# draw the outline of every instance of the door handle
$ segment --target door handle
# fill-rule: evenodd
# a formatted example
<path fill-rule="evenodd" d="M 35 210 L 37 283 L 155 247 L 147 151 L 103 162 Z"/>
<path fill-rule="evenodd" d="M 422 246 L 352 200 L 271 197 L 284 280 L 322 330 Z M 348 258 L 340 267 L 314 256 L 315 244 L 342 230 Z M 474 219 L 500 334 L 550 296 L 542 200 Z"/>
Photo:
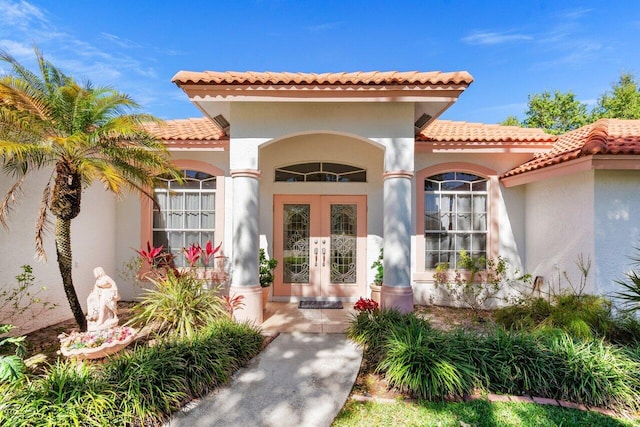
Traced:
<path fill-rule="evenodd" d="M 315 267 L 319 266 L 318 265 L 318 249 L 317 246 L 314 250 L 315 258 Z"/>
<path fill-rule="evenodd" d="M 322 248 L 322 256 L 323 254 L 322 261 L 322 265 L 324 268 L 325 264 L 325 260 L 326 248 Z"/>

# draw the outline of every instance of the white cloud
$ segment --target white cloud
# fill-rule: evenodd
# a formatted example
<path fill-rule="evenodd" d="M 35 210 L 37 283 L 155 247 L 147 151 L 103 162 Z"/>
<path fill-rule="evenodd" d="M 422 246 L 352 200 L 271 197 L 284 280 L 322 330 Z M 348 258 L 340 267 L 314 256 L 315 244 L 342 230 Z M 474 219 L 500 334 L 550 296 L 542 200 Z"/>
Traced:
<path fill-rule="evenodd" d="M 101 36 L 106 39 L 113 43 L 122 48 L 139 48 L 143 46 L 133 41 L 128 39 L 124 39 L 112 34 L 101 32 Z"/>
<path fill-rule="evenodd" d="M 47 22 L 44 12 L 37 7 L 25 1 L 16 2 L 4 0 L 0 0 L 0 9 L 2 12 L 4 25 L 19 25 L 23 23 L 36 21 Z"/>
<path fill-rule="evenodd" d="M 474 45 L 494 45 L 515 42 L 533 40 L 533 37 L 525 34 L 512 33 L 486 32 L 475 32 L 470 35 L 462 38 L 461 40 L 466 43 Z"/>
<path fill-rule="evenodd" d="M 578 9 L 569 10 L 561 12 L 558 14 L 558 18 L 562 20 L 577 20 L 590 13 L 594 9 L 586 8 L 576 8 Z"/>

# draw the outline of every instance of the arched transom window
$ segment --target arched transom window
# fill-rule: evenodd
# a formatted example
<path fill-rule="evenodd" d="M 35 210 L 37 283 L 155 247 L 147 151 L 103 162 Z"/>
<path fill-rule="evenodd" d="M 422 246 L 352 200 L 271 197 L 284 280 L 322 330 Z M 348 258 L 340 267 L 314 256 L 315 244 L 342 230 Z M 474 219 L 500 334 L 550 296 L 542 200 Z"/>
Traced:
<path fill-rule="evenodd" d="M 186 265 L 182 251 L 182 247 L 187 247 L 192 243 L 199 243 L 203 248 L 207 241 L 216 242 L 215 216 L 216 182 L 216 177 L 204 172 L 192 170 L 183 170 L 184 181 L 181 185 L 174 179 L 165 179 L 166 187 L 153 189 L 157 204 L 153 209 L 153 222 L 152 229 L 154 246 L 164 245 L 164 248 L 175 256 L 175 264 L 179 267 Z"/>
<path fill-rule="evenodd" d="M 366 170 L 353 166 L 344 164 L 325 162 L 312 162 L 291 165 L 275 169 L 275 182 L 366 182 Z"/>
<path fill-rule="evenodd" d="M 430 269 L 436 268 L 439 263 L 448 263 L 451 268 L 456 268 L 460 251 L 466 251 L 471 257 L 487 257 L 487 179 L 473 174 L 458 172 L 446 172 L 427 177 L 424 181 L 425 211 L 425 268 Z"/>

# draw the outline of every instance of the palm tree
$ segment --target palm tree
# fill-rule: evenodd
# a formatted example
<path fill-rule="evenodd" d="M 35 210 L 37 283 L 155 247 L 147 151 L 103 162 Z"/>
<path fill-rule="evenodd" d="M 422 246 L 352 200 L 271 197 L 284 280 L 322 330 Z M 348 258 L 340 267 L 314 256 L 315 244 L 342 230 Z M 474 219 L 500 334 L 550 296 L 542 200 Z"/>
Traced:
<path fill-rule="evenodd" d="M 4 172 L 13 176 L 15 180 L 0 203 L 0 223 L 6 228 L 11 205 L 25 180 L 32 172 L 43 169 L 51 170 L 51 175 L 43 190 L 36 226 L 36 255 L 45 259 L 43 241 L 49 211 L 56 217 L 54 233 L 57 260 L 65 292 L 76 321 L 82 330 L 86 330 L 86 321 L 72 281 L 71 222 L 80 212 L 82 191 L 96 181 L 102 182 L 106 189 L 117 195 L 133 190 L 151 196 L 147 190 L 157 184 L 156 177 L 162 174 L 180 177 L 179 172 L 172 166 L 165 148 L 154 136 L 146 132 L 143 126 L 145 122 L 158 120 L 149 115 L 133 113 L 139 106 L 127 95 L 108 87 L 93 87 L 90 82 L 81 85 L 45 59 L 36 47 L 35 52 L 39 73 L 32 72 L 5 51 L 0 50 L 0 61 L 11 65 L 11 72 L 0 77 L 0 159 Z"/>

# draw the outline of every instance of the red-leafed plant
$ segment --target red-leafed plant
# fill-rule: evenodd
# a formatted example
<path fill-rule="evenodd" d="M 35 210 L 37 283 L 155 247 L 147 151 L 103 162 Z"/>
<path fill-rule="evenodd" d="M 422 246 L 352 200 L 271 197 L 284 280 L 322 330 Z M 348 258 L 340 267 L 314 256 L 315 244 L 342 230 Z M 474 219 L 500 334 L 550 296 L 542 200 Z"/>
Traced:
<path fill-rule="evenodd" d="M 368 312 L 372 313 L 378 309 L 378 303 L 375 301 L 371 299 L 361 297 L 354 305 L 354 309 L 359 312 Z"/>
<path fill-rule="evenodd" d="M 234 311 L 244 306 L 245 305 L 243 301 L 245 297 L 242 295 L 237 295 L 233 297 L 227 296 L 223 297 L 229 317 L 232 318 Z"/>
<path fill-rule="evenodd" d="M 163 248 L 163 244 L 158 247 L 152 246 L 148 240 L 147 243 L 147 249 L 145 252 L 144 248 L 140 250 L 135 250 L 140 256 L 143 260 L 153 267 L 157 266 L 157 260 L 162 252 Z"/>
<path fill-rule="evenodd" d="M 188 262 L 190 267 L 194 267 L 197 262 L 200 258 L 202 253 L 202 249 L 198 243 L 191 243 L 187 249 L 183 247 L 183 251 Z"/>
<path fill-rule="evenodd" d="M 209 239 L 206 244 L 204 249 L 201 250 L 201 253 L 205 267 L 209 265 L 209 263 L 215 256 L 220 250 L 222 245 L 222 241 L 217 247 L 214 248 L 212 243 Z"/>

